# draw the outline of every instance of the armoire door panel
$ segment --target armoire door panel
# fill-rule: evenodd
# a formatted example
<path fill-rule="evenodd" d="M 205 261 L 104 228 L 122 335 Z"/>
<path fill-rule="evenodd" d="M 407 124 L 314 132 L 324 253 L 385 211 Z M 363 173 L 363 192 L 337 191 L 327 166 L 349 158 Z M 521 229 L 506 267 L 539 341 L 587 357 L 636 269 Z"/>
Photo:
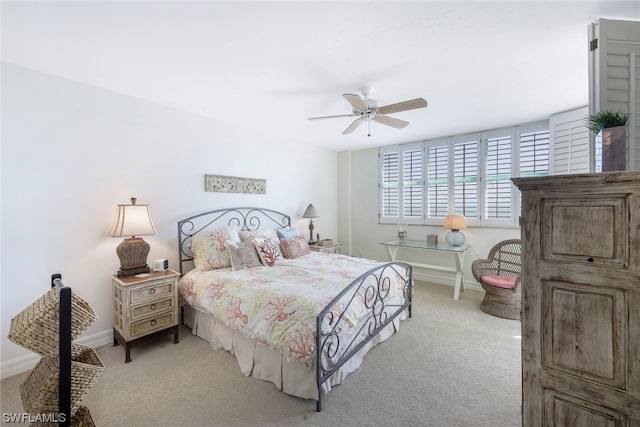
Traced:
<path fill-rule="evenodd" d="M 579 399 L 559 393 L 553 390 L 546 389 L 544 392 L 544 425 L 556 427 L 594 426 L 603 427 L 626 427 L 628 423 L 627 417 L 603 407 L 598 407 L 592 402 L 580 401 Z"/>
<path fill-rule="evenodd" d="M 614 197 L 606 197 L 591 195 L 577 198 L 543 198 L 542 203 L 542 226 L 543 234 L 542 247 L 544 260 L 569 262 L 590 265 L 599 265 L 621 267 L 627 266 L 627 231 L 629 226 L 627 208 L 628 204 L 625 195 Z"/>
<path fill-rule="evenodd" d="M 591 426 L 640 427 L 640 171 L 619 171 L 593 174 L 577 174 L 511 179 L 522 190 L 522 304 L 523 426 Z"/>
<path fill-rule="evenodd" d="M 543 309 L 542 354 L 544 367 L 592 381 L 621 389 L 626 389 L 626 359 L 623 355 L 627 352 L 627 322 L 625 298 L 625 291 L 613 288 L 598 287 L 588 284 L 579 284 L 554 281 L 544 281 L 543 286 Z"/>

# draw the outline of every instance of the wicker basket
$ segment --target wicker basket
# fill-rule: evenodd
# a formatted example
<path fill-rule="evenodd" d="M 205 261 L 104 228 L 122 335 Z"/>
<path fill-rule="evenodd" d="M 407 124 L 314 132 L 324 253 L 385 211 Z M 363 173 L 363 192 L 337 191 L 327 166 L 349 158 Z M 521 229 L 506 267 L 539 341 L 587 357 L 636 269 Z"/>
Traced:
<path fill-rule="evenodd" d="M 20 394 L 25 411 L 32 414 L 57 413 L 59 409 L 58 395 L 59 379 L 59 357 L 43 357 L 20 386 Z M 76 413 L 82 400 L 104 369 L 104 365 L 94 350 L 89 347 L 73 344 L 72 349 L 71 376 L 71 412 L 72 416 Z"/>
<path fill-rule="evenodd" d="M 59 338 L 59 290 L 53 288 L 12 319 L 8 339 L 13 342 L 42 356 L 54 357 L 58 354 Z M 76 295 L 72 293 L 71 300 L 72 311 L 71 340 L 76 339 L 98 318 L 90 305 Z"/>

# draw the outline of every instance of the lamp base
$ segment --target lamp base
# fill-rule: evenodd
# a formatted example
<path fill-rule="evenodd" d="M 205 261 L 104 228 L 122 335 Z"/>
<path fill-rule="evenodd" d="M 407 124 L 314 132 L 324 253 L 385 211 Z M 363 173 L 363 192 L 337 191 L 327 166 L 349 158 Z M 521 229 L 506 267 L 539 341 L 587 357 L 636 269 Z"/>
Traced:
<path fill-rule="evenodd" d="M 452 230 L 446 234 L 445 237 L 446 242 L 451 246 L 462 246 L 466 240 L 464 234 L 462 233 L 458 230 Z"/>
<path fill-rule="evenodd" d="M 313 239 L 313 232 L 314 226 L 313 221 L 311 218 L 309 225 L 310 238 L 308 242 L 309 245 L 315 245 L 316 243 Z"/>
<path fill-rule="evenodd" d="M 150 269 L 147 265 L 143 267 L 131 268 L 124 270 L 122 268 L 118 270 L 117 275 L 117 277 L 127 277 L 143 273 L 150 273 Z"/>
<path fill-rule="evenodd" d="M 132 237 L 123 240 L 118 246 L 116 250 L 118 256 L 120 260 L 121 266 L 117 274 L 118 277 L 127 277 L 142 273 L 149 273 L 150 269 L 146 263 L 148 254 L 150 250 L 149 244 L 139 237 Z"/>

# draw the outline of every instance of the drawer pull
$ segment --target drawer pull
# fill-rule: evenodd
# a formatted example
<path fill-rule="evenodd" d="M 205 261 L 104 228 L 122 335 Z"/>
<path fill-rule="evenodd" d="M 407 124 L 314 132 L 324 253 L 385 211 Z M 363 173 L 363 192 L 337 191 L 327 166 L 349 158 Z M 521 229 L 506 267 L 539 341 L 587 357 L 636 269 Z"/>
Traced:
<path fill-rule="evenodd" d="M 591 257 L 586 260 L 589 262 L 594 262 L 594 258 Z"/>
<path fill-rule="evenodd" d="M 150 308 L 151 310 L 155 310 L 157 307 L 157 306 L 155 303 L 151 305 Z"/>
<path fill-rule="evenodd" d="M 156 289 L 154 288 L 153 288 L 149 290 L 149 293 L 153 295 L 154 294 L 156 293 Z"/>
<path fill-rule="evenodd" d="M 155 319 L 154 319 L 150 321 L 150 325 L 153 326 L 157 325 L 155 324 L 157 323 Z"/>

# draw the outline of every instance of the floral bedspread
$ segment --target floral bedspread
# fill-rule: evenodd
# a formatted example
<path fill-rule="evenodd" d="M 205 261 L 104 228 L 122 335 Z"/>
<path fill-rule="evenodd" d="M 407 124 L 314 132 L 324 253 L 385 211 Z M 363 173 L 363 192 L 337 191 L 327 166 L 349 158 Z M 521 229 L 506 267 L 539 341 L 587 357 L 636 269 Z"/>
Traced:
<path fill-rule="evenodd" d="M 313 252 L 295 259 L 284 259 L 271 267 L 262 266 L 233 271 L 229 268 L 213 270 L 192 270 L 180 280 L 179 292 L 183 302 L 209 313 L 228 326 L 257 341 L 283 354 L 286 358 L 309 366 L 314 352 L 316 335 L 315 319 L 322 309 L 351 282 L 370 269 L 382 263 L 374 261 L 346 256 Z M 359 295 L 344 315 L 345 326 L 355 325 L 366 310 L 363 303 L 363 296 Z M 392 286 L 391 293 L 400 294 L 402 286 Z M 392 282 L 401 282 L 397 276 Z"/>

